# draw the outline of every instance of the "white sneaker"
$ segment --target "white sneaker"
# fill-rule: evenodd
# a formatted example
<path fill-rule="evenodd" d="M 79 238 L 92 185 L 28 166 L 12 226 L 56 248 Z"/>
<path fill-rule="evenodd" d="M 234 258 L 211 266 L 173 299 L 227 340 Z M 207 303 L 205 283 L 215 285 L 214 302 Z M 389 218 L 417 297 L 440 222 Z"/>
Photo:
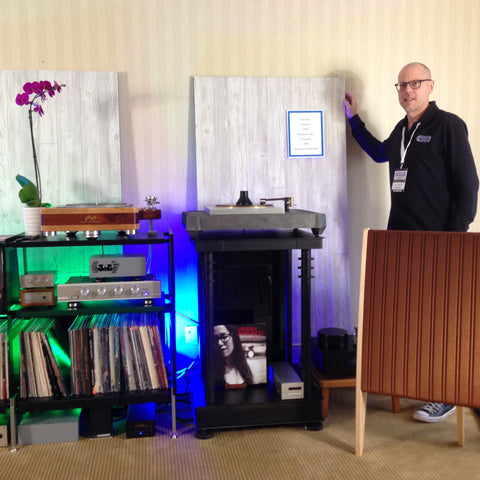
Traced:
<path fill-rule="evenodd" d="M 418 410 L 414 413 L 413 418 L 416 420 L 429 423 L 439 422 L 455 412 L 456 408 L 454 405 L 448 405 L 443 403 L 439 403 L 427 402 Z"/>

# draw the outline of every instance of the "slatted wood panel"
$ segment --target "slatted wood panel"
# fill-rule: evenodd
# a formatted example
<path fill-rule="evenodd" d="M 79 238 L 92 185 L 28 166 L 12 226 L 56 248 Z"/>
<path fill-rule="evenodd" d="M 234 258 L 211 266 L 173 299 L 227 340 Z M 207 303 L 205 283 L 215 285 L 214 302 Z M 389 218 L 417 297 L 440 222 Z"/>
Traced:
<path fill-rule="evenodd" d="M 324 249 L 314 252 L 314 278 L 312 284 L 312 335 L 321 327 L 336 326 L 352 331 L 350 304 L 350 294 L 345 122 L 343 103 L 345 87 L 343 78 L 297 77 L 194 77 L 197 190 L 199 209 L 219 203 L 236 203 L 240 190 L 247 190 L 252 201 L 257 204 L 260 198 L 293 196 L 296 208 L 326 213 L 326 224 Z M 289 158 L 287 152 L 287 137 L 286 114 L 292 110 L 322 110 L 324 114 L 326 154 L 324 158 Z M 297 319 L 300 314 L 295 293 L 293 309 Z M 298 293 L 300 282 L 295 274 L 293 289 Z M 297 272 L 297 254 L 294 258 L 293 272 Z M 299 343 L 300 337 L 297 330 L 294 341 Z"/>
<path fill-rule="evenodd" d="M 480 233 L 373 231 L 369 232 L 366 252 L 361 370 L 361 391 L 480 408 Z"/>

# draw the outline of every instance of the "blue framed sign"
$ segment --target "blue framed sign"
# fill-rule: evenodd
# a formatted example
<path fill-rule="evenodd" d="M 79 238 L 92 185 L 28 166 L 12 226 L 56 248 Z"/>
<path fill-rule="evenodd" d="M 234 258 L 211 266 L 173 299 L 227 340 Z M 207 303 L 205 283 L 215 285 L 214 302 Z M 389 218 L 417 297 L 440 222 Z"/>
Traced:
<path fill-rule="evenodd" d="M 288 157 L 324 157 L 324 133 L 323 110 L 314 110 L 310 111 L 287 111 L 287 118 L 288 142 Z"/>

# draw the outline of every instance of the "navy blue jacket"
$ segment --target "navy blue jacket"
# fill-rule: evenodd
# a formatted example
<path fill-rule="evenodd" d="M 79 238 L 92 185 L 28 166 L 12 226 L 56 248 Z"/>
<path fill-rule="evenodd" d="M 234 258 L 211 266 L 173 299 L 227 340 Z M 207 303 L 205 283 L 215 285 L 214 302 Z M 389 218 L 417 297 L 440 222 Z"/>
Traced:
<path fill-rule="evenodd" d="M 430 102 L 429 106 L 418 122 L 408 131 L 406 117 L 399 122 L 386 140 L 381 142 L 371 135 L 357 114 L 349 120 L 353 136 L 370 157 L 377 162 L 389 162 L 391 186 L 395 170 L 400 169 L 400 148 L 403 128 L 405 127 L 405 145 L 406 147 L 413 132 L 413 138 L 407 151 L 404 166 L 408 171 L 404 192 L 391 192 L 391 207 L 388 225 L 390 230 L 467 231 L 476 214 L 478 189 L 479 183 L 475 165 L 468 139 L 468 132 L 465 123 L 456 115 L 440 110 L 434 102 Z"/>

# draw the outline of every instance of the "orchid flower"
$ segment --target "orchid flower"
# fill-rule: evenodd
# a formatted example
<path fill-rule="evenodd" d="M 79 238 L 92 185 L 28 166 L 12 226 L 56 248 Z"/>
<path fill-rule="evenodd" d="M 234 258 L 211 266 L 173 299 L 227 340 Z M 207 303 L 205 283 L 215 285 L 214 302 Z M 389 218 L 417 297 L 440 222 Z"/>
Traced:
<path fill-rule="evenodd" d="M 66 85 L 61 85 L 56 81 L 52 83 L 48 81 L 36 81 L 34 82 L 26 82 L 23 87 L 23 91 L 17 95 L 15 100 L 17 105 L 21 106 L 25 105 L 29 105 L 29 117 L 30 133 L 32 146 L 36 185 L 40 199 L 41 199 L 41 180 L 35 145 L 33 129 L 33 123 L 32 112 L 37 112 L 41 117 L 45 114 L 42 106 L 38 103 L 37 99 L 39 99 L 43 102 L 47 100 L 47 92 L 50 97 L 52 97 L 57 93 L 61 93 L 61 88 Z M 31 99 L 29 98 L 33 95 Z"/>

